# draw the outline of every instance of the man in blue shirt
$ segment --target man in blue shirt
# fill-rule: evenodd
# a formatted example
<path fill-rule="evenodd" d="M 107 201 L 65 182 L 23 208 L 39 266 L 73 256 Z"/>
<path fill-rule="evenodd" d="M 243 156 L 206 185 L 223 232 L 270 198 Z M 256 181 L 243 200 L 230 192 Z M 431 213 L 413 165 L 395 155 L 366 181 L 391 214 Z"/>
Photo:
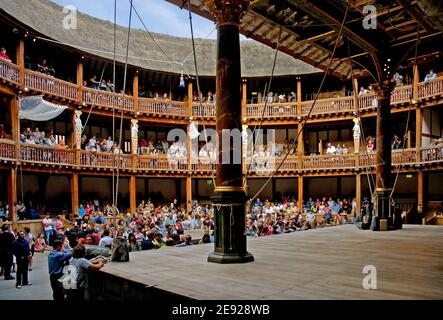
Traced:
<path fill-rule="evenodd" d="M 106 224 L 106 221 L 104 217 L 102 212 L 100 211 L 98 215 L 94 217 L 92 221 L 94 222 L 92 223 L 99 224 Z"/>
<path fill-rule="evenodd" d="M 62 239 L 58 239 L 54 241 L 53 246 L 54 250 L 49 253 L 48 258 L 48 268 L 49 270 L 51 287 L 53 291 L 53 297 L 55 301 L 64 301 L 64 294 L 62 284 L 58 281 L 63 275 L 63 269 L 65 262 L 70 260 L 72 256 L 72 253 L 70 249 L 65 249 L 64 243 Z"/>
<path fill-rule="evenodd" d="M 436 73 L 435 74 L 433 69 L 431 69 L 429 73 L 429 74 L 426 75 L 424 82 L 425 85 L 427 85 L 429 81 L 430 81 L 437 78 L 437 74 Z"/>

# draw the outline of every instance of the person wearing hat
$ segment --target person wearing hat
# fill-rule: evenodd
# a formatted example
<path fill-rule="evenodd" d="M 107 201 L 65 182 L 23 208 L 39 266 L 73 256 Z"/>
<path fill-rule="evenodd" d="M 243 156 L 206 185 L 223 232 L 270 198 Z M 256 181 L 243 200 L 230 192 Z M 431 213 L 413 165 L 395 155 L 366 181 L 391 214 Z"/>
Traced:
<path fill-rule="evenodd" d="M 6 223 L 2 225 L 2 233 L 0 233 L 0 264 L 4 270 L 4 280 L 11 280 L 16 279 L 11 276 L 11 270 L 13 263 L 12 243 L 15 241 L 15 237 L 10 231 L 10 226 Z"/>

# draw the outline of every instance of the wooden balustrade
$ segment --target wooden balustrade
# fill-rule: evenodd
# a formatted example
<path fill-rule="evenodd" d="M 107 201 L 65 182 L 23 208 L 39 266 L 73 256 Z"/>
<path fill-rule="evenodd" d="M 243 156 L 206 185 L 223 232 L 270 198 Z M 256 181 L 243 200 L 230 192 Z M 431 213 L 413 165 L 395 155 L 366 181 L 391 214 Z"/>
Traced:
<path fill-rule="evenodd" d="M 307 156 L 303 157 L 302 164 L 302 169 L 334 169 L 351 168 L 355 168 L 355 158 L 354 154 L 346 154 L 342 155 L 337 155 L 315 156 Z"/>
<path fill-rule="evenodd" d="M 351 112 L 354 110 L 354 97 L 349 95 L 348 97 L 344 97 L 328 99 L 318 99 L 315 104 L 311 113 L 311 115 L 328 114 L 332 113 Z M 315 101 L 307 101 L 302 103 L 302 115 L 307 116 L 314 102 Z"/>
<path fill-rule="evenodd" d="M 168 101 L 163 100 L 159 100 L 147 98 L 139 98 L 139 112 L 148 114 L 157 115 L 171 116 L 176 117 L 186 117 L 189 115 L 188 106 L 186 102 L 181 102 L 168 100 Z"/>
<path fill-rule="evenodd" d="M 435 96 L 442 95 L 443 93 L 443 77 L 440 77 L 430 81 L 425 85 L 424 82 L 419 84 L 418 91 L 418 97 L 419 99 L 428 98 Z"/>
<path fill-rule="evenodd" d="M 421 156 L 420 162 L 423 163 L 439 162 L 443 161 L 443 144 L 438 144 L 440 145 L 426 147 L 422 147 L 420 150 Z"/>
<path fill-rule="evenodd" d="M 287 103 L 274 103 L 266 105 L 266 110 L 262 109 L 265 107 L 265 103 L 257 104 L 250 104 L 246 106 L 246 116 L 249 118 L 255 118 L 257 119 L 262 117 L 266 118 L 289 117 L 297 117 L 297 102 L 289 102 Z"/>
<path fill-rule="evenodd" d="M 19 67 L 16 65 L 10 62 L 0 58 L 0 78 L 13 83 L 15 84 L 19 84 L 20 83 L 19 72 Z"/>
<path fill-rule="evenodd" d="M 271 157 L 267 158 L 259 157 L 248 157 L 244 160 L 246 163 L 247 168 L 251 174 L 264 175 L 271 175 L 279 166 L 283 160 L 283 157 Z M 298 158 L 294 156 L 288 156 L 284 162 L 279 169 L 278 173 L 285 172 L 293 172 L 297 171 L 298 167 Z"/>
<path fill-rule="evenodd" d="M 216 105 L 212 103 L 201 103 L 203 104 L 197 103 L 193 103 L 192 106 L 192 116 L 198 119 L 199 118 L 201 117 L 206 118 L 215 118 L 216 116 Z"/>
<path fill-rule="evenodd" d="M 376 109 L 378 104 L 377 99 L 375 93 L 368 93 L 370 94 L 365 94 L 358 97 L 359 110 L 365 110 L 372 109 Z"/>
<path fill-rule="evenodd" d="M 82 150 L 80 156 L 80 162 L 81 166 L 90 167 L 102 168 L 127 169 L 132 169 L 132 156 L 127 154 L 123 154 L 119 155 L 111 153 L 107 153 L 86 151 Z"/>
<path fill-rule="evenodd" d="M 57 78 L 46 75 L 42 73 L 29 70 L 25 70 L 25 87 L 34 90 L 44 93 L 72 100 L 77 100 L 77 94 L 79 87 L 72 83 L 57 79 Z"/>
<path fill-rule="evenodd" d="M 410 149 L 401 149 L 393 150 L 392 153 L 392 164 L 402 164 L 400 165 L 408 164 L 412 164 L 416 162 L 416 151 L 415 147 Z"/>
<path fill-rule="evenodd" d="M 88 88 L 83 88 L 83 102 L 106 108 L 113 108 L 128 111 L 134 111 L 134 101 L 133 97 L 116 93 Z"/>
<path fill-rule="evenodd" d="M 191 160 L 192 162 L 191 167 L 193 172 L 215 172 L 216 168 L 216 163 L 215 159 L 212 159 L 208 157 L 196 157 Z"/>
<path fill-rule="evenodd" d="M 153 172 L 163 172 L 167 171 L 180 172 L 187 172 L 188 170 L 187 158 L 185 157 L 168 156 L 164 155 L 153 156 L 149 155 L 150 156 L 138 156 L 137 161 L 137 169 L 144 171 L 148 173 Z"/>
<path fill-rule="evenodd" d="M 20 146 L 20 160 L 24 162 L 37 163 L 46 164 L 69 165 L 75 165 L 75 150 L 53 147 L 45 147 L 34 145 L 28 145 L 24 144 Z"/>
<path fill-rule="evenodd" d="M 15 145 L 14 141 L 9 140 L 5 139 L 0 139 L 0 159 L 9 160 L 15 160 L 16 158 Z"/>
<path fill-rule="evenodd" d="M 391 104 L 393 105 L 401 103 L 409 103 L 412 98 L 413 85 L 407 85 L 405 86 L 396 87 L 393 91 L 392 95 L 391 96 Z"/>

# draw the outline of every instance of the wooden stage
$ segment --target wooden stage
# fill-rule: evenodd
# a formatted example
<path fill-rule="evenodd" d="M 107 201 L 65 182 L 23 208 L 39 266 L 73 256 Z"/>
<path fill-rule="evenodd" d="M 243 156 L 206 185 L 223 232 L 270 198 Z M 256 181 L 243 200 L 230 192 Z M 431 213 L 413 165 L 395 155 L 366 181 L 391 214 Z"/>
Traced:
<path fill-rule="evenodd" d="M 132 299 L 152 299 L 172 295 L 179 298 L 204 299 L 352 299 L 443 299 L 443 226 L 431 226 L 406 225 L 403 230 L 384 232 L 376 232 L 359 230 L 352 224 L 260 238 L 248 238 L 248 251 L 254 255 L 256 262 L 236 265 L 221 265 L 206 262 L 207 256 L 212 250 L 213 244 L 131 253 L 130 263 L 108 263 L 101 272 L 89 276 L 90 298 L 95 299 L 117 298 Z M 377 290 L 363 289 L 362 282 L 365 275 L 362 272 L 365 265 L 374 265 L 377 271 Z"/>

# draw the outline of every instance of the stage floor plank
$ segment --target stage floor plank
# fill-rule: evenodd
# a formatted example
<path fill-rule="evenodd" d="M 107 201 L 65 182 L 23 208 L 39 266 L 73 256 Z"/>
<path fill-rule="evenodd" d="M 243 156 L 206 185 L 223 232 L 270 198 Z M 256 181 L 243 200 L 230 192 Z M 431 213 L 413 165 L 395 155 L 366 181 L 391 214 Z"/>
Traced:
<path fill-rule="evenodd" d="M 212 250 L 213 244 L 131 253 L 129 263 L 108 263 L 102 271 L 126 279 L 195 299 L 394 299 L 443 299 L 443 226 L 431 226 L 406 225 L 403 230 L 384 232 L 361 231 L 352 225 L 339 226 L 260 238 L 248 238 L 248 251 L 254 255 L 255 262 L 246 264 L 232 265 L 221 265 L 206 262 L 207 256 Z M 374 265 L 377 271 L 377 290 L 363 290 L 362 282 L 365 275 L 362 272 L 365 265 Z"/>

